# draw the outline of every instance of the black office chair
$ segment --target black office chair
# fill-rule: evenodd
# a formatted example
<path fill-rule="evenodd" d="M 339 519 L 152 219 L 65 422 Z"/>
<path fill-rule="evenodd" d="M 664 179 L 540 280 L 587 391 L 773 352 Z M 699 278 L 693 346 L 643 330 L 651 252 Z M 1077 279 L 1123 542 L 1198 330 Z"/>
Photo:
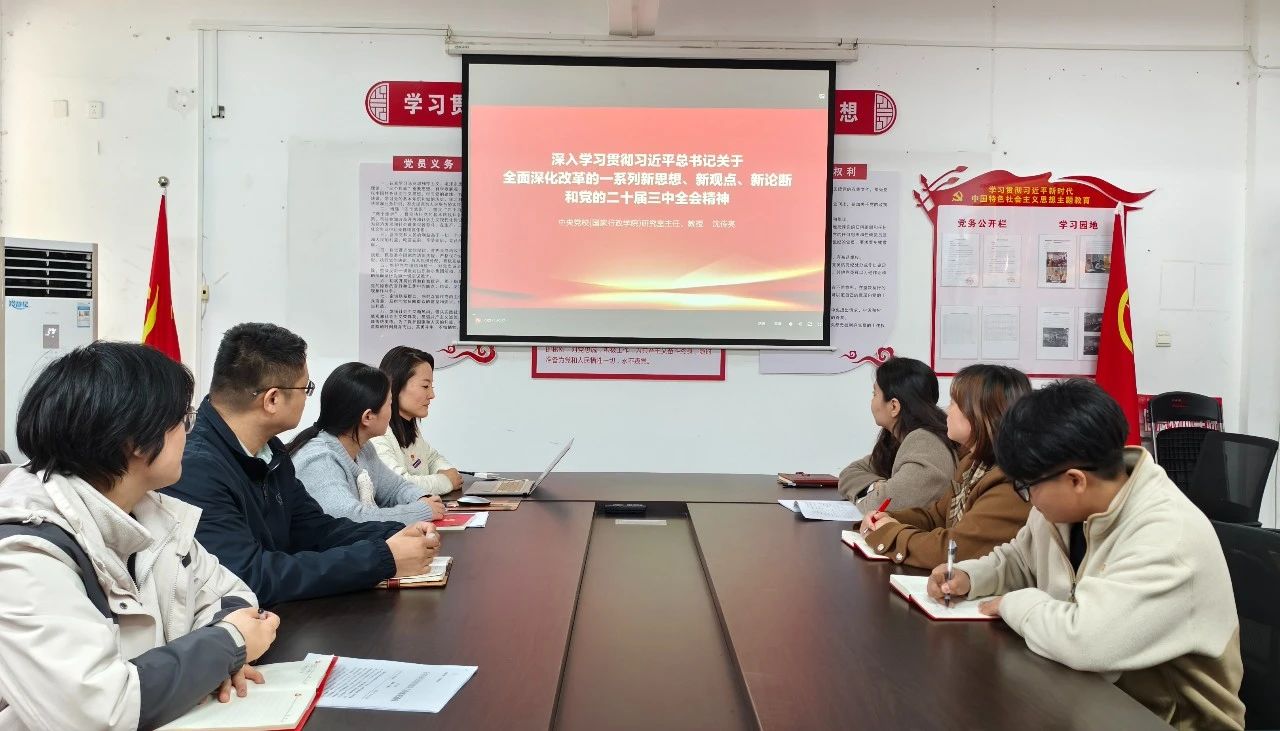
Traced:
<path fill-rule="evenodd" d="M 1163 467 L 1170 478 L 1185 494 L 1190 492 L 1191 478 L 1199 459 L 1202 446 L 1208 435 L 1218 433 L 1217 430 L 1203 427 L 1175 427 L 1156 432 L 1154 440 L 1154 457 L 1156 462 Z"/>
<path fill-rule="evenodd" d="M 1239 620 L 1241 653 L 1244 665 L 1244 675 L 1240 696 L 1246 707 L 1246 728 L 1280 728 L 1280 670 L 1280 590 L 1280 533 L 1253 527 L 1216 522 L 1212 523 L 1218 534 L 1230 572 Z"/>
<path fill-rule="evenodd" d="M 1161 422 L 1204 422 L 1217 424 L 1220 428 L 1223 422 L 1222 408 L 1216 399 L 1191 392 L 1175 391 L 1163 393 L 1153 397 L 1149 403 L 1148 410 L 1153 428 Z"/>
<path fill-rule="evenodd" d="M 9 454 L 4 450 L 0 448 L 0 464 L 9 464 L 13 462 Z"/>
<path fill-rule="evenodd" d="M 1259 515 L 1264 492 L 1279 444 L 1274 440 L 1249 435 L 1220 432 L 1210 432 L 1204 436 L 1198 461 L 1190 480 L 1187 496 L 1214 521 L 1260 526 Z"/>

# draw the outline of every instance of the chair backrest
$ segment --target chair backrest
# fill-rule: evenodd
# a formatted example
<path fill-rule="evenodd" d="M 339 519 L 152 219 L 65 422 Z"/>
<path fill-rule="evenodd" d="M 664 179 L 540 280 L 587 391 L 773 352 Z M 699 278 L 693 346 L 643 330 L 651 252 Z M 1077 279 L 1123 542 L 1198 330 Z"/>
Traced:
<path fill-rule="evenodd" d="M 1188 495 L 1211 519 L 1231 523 L 1252 523 L 1258 520 L 1262 499 L 1278 446 L 1275 440 L 1243 434 L 1212 432 L 1204 436 L 1199 458 L 1191 478 Z"/>
<path fill-rule="evenodd" d="M 1230 573 L 1240 626 L 1241 653 L 1244 664 L 1244 676 L 1240 696 L 1246 707 L 1246 728 L 1280 728 L 1280 695 L 1275 692 L 1280 686 L 1280 594 L 1280 533 L 1260 528 L 1215 522 L 1213 524 L 1218 534 Z"/>
<path fill-rule="evenodd" d="M 1162 466 L 1170 478 L 1185 493 L 1189 493 L 1192 474 L 1198 461 L 1202 444 L 1207 436 L 1217 430 L 1202 427 L 1178 427 L 1156 432 L 1153 442 L 1155 461 Z"/>
<path fill-rule="evenodd" d="M 1151 398 L 1148 407 L 1148 411 L 1153 433 L 1158 433 L 1165 425 L 1174 426 L 1202 425 L 1220 429 L 1223 421 L 1221 404 L 1214 398 L 1190 392 L 1175 391 L 1160 394 Z"/>

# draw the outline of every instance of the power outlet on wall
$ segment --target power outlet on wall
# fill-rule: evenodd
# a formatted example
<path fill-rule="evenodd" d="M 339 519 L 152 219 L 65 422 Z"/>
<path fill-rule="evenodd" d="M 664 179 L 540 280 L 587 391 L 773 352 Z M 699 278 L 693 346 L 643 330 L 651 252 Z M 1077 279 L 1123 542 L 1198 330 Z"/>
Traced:
<path fill-rule="evenodd" d="M 88 118 L 93 119 L 102 119 L 104 115 L 104 106 L 102 101 L 90 101 L 88 104 Z"/>
<path fill-rule="evenodd" d="M 1172 341 L 1171 332 L 1164 330 L 1156 331 L 1156 341 L 1155 343 L 1156 347 L 1171 347 Z"/>

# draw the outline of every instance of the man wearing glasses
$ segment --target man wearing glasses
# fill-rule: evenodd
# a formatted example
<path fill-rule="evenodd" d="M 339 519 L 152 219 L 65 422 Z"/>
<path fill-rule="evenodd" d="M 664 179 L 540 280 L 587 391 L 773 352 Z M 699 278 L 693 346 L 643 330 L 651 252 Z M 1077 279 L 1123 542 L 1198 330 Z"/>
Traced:
<path fill-rule="evenodd" d="M 271 324 L 245 323 L 227 330 L 217 352 L 209 395 L 200 406 L 184 452 L 182 478 L 165 492 L 203 509 L 196 535 L 199 541 L 254 590 L 263 605 L 365 589 L 394 576 L 414 575 L 427 571 L 440 540 L 431 523 L 356 522 L 326 515 L 296 477 L 293 464 L 277 435 L 296 427 L 315 385 L 308 377 L 305 341 L 288 330 Z"/>
<path fill-rule="evenodd" d="M 1006 413 L 996 441 L 996 461 L 1034 508 L 1017 536 L 985 557 L 956 563 L 952 580 L 947 581 L 945 564 L 932 571 L 928 590 L 933 597 L 996 597 L 982 604 L 982 612 L 998 616 L 1023 637 L 1032 651 L 1076 669 L 1100 673 L 1176 728 L 1243 729 L 1244 707 L 1237 696 L 1243 676 L 1238 621 L 1229 572 L 1213 526 L 1141 447 L 1124 448 L 1129 426 L 1118 404 L 1092 381 L 1077 379 L 1054 383 L 1023 397 Z"/>

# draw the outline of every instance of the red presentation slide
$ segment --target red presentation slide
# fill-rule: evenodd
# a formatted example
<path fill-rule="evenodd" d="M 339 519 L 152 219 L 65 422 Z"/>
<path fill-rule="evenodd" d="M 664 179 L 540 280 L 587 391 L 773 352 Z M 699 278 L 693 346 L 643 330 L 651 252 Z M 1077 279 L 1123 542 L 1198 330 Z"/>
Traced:
<path fill-rule="evenodd" d="M 722 108 L 600 108 L 471 106 L 469 110 L 467 270 L 469 309 L 627 310 L 751 312 L 820 314 L 824 311 L 827 210 L 828 113 L 826 109 Z"/>

